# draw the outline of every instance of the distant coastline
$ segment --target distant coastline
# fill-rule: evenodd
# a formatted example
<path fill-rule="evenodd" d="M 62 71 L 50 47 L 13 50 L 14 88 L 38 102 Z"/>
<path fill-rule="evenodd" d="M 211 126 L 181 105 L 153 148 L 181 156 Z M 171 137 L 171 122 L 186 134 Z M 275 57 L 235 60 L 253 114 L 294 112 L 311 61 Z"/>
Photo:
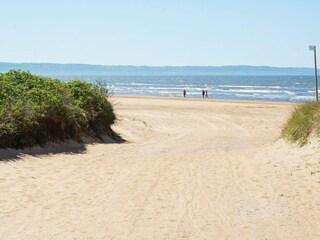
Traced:
<path fill-rule="evenodd" d="M 313 75 L 313 68 L 299 67 L 281 67 L 259 66 L 248 66 L 244 65 L 234 66 L 165 66 L 161 67 L 155 66 L 107 66 L 101 65 L 79 64 L 68 64 L 46 63 L 18 63 L 0 62 L 0 72 L 2 73 L 7 72 L 12 69 L 19 69 L 25 71 L 29 71 L 34 74 L 45 75 L 119 75 L 126 76 L 124 75 L 136 76 L 140 75 L 153 76 L 163 76 L 167 75 L 174 76 L 210 76 L 217 75 L 215 76 L 234 75 L 240 76 L 249 75 L 276 75 L 280 76 L 299 75 Z"/>

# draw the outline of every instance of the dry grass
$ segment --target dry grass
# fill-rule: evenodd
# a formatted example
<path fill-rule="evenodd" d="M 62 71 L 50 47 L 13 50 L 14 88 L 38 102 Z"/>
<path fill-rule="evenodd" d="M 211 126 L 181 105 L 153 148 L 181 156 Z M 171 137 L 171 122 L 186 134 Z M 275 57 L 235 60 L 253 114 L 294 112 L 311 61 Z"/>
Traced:
<path fill-rule="evenodd" d="M 295 110 L 290 117 L 282 130 L 282 137 L 286 140 L 290 142 L 296 143 L 300 146 L 303 146 L 308 143 L 309 138 L 311 133 L 315 132 L 317 136 L 320 137 L 320 103 L 314 102 L 307 102 L 298 106 Z"/>

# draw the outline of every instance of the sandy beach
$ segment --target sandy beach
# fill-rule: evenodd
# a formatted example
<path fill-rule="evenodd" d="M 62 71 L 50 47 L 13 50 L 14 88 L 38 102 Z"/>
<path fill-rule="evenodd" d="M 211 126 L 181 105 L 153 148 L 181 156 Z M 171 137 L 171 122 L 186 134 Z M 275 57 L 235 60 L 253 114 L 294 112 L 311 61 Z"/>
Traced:
<path fill-rule="evenodd" d="M 0 239 L 140 239 L 269 239 L 320 239 L 320 144 L 315 140 L 303 148 L 288 144 L 279 138 L 281 128 L 294 108 L 294 104 L 230 101 L 147 98 L 139 97 L 112 97 L 118 119 L 114 128 L 127 142 L 120 144 L 89 143 L 85 144 L 71 144 L 52 148 L 25 150 L 21 152 L 0 150 Z"/>

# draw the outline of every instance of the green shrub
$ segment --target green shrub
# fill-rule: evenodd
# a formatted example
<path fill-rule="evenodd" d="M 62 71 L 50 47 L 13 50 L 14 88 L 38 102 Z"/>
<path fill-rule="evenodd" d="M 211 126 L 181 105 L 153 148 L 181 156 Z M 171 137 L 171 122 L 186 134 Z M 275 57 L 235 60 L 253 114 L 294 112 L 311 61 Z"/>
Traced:
<path fill-rule="evenodd" d="M 83 135 L 91 135 L 100 136 L 104 134 L 114 135 L 110 127 L 115 122 L 115 117 L 112 106 L 106 97 L 105 93 L 101 91 L 101 87 L 86 83 L 77 80 L 66 83 L 53 79 L 33 75 L 28 72 L 24 72 L 13 70 L 4 74 L 0 74 L 0 148 L 20 148 L 32 146 L 37 144 L 42 145 L 49 141 L 59 141 L 69 139 L 80 141 Z"/>
<path fill-rule="evenodd" d="M 284 127 L 282 131 L 282 136 L 285 140 L 296 143 L 301 146 L 307 144 L 309 137 L 312 132 L 315 132 L 320 139 L 320 103 L 312 102 L 307 102 L 298 106 L 292 114 Z"/>

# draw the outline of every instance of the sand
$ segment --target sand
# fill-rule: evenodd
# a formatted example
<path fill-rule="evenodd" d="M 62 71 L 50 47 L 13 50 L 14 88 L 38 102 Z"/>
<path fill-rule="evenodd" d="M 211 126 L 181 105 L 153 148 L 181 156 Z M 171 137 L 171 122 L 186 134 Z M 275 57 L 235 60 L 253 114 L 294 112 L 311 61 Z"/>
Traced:
<path fill-rule="evenodd" d="M 320 239 L 320 144 L 315 140 L 303 148 L 288 144 L 279 138 L 281 128 L 293 108 L 293 104 L 225 101 L 119 97 L 112 97 L 119 120 L 115 128 L 127 142 L 122 144 L 89 143 L 81 145 L 73 144 L 51 148 L 27 150 L 23 152 L 9 151 L 0 151 L 0 239 L 222 239 Z"/>

